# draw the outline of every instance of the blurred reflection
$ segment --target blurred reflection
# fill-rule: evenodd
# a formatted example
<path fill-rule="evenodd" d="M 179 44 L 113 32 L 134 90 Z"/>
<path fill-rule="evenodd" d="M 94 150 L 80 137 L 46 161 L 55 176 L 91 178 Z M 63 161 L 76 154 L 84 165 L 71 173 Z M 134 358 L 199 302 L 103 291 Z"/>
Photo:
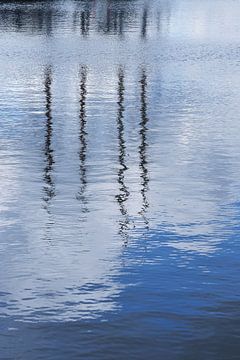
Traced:
<path fill-rule="evenodd" d="M 50 36 L 58 24 L 60 19 L 64 15 L 54 8 L 51 3 L 46 3 L 33 6 L 29 7 L 29 2 L 25 1 L 18 2 L 18 6 L 14 7 L 6 8 L 4 7 L 0 9 L 0 27 L 12 30 L 19 32 L 24 31 L 32 32 L 33 33 L 38 32 Z"/>
<path fill-rule="evenodd" d="M 46 36 L 47 35 L 49 36 L 52 35 L 53 25 L 53 11 L 50 7 L 50 10 L 49 8 L 46 14 L 45 21 Z"/>
<path fill-rule="evenodd" d="M 91 10 L 90 8 L 91 4 L 90 2 L 85 2 L 77 5 L 79 7 L 80 5 L 81 9 L 74 10 L 73 17 L 73 27 L 74 31 L 75 31 L 80 28 L 81 34 L 84 36 L 88 35 L 89 33 L 90 24 Z"/>
<path fill-rule="evenodd" d="M 141 35 L 143 39 L 145 39 L 147 35 L 147 31 L 148 17 L 148 9 L 146 6 L 143 10 L 141 24 Z"/>
<path fill-rule="evenodd" d="M 147 114 L 147 77 L 146 70 L 143 68 L 140 81 L 141 91 L 140 97 L 141 105 L 140 112 L 141 110 L 140 132 L 139 130 L 140 138 L 139 154 L 140 156 L 140 165 L 139 165 L 141 172 L 141 184 L 142 206 L 141 213 L 147 228 L 149 227 L 149 222 L 146 217 L 146 213 L 149 203 L 147 197 L 148 185 L 149 181 L 148 168 L 147 154 L 146 152 L 148 144 L 147 143 L 147 133 L 148 129 L 147 124 L 149 120 Z"/>
<path fill-rule="evenodd" d="M 90 18 L 90 14 L 89 10 L 85 11 L 82 11 L 81 14 L 81 29 L 82 35 L 87 35 L 89 32 Z"/>
<path fill-rule="evenodd" d="M 239 264 L 240 176 L 239 172 L 240 152 L 239 91 L 240 69 L 236 60 L 239 53 L 237 31 L 240 26 L 234 10 L 224 2 L 190 1 L 170 1 L 173 9 L 169 26 L 166 9 L 167 0 L 142 1 L 104 0 L 22 2 L 16 1 L 11 5 L 6 1 L 2 6 L 9 11 L 6 18 L 0 6 L 1 55 L 0 88 L 0 189 L 0 255 L 1 323 L 1 359 L 113 359 L 193 359 L 230 360 L 239 358 L 239 298 L 236 290 L 239 279 Z M 228 10 L 233 21 L 222 26 Z M 216 6 L 216 13 L 210 12 L 209 3 Z M 13 352 L 9 354 L 9 340 L 12 344 Z M 53 65 L 41 70 L 45 63 Z"/>
<path fill-rule="evenodd" d="M 44 192 L 44 197 L 43 199 L 45 203 L 44 207 L 49 214 L 49 206 L 52 199 L 55 195 L 55 184 L 52 175 L 54 161 L 52 145 L 52 94 L 51 90 L 52 84 L 52 69 L 49 65 L 45 72 L 45 88 L 44 88 L 46 100 L 46 110 L 45 114 L 46 116 L 45 139 L 45 146 L 44 150 L 45 158 L 45 165 L 43 177 L 45 183 L 43 188 Z"/>
<path fill-rule="evenodd" d="M 127 1 L 121 2 L 122 1 L 117 2 L 107 1 L 105 9 L 99 13 L 100 17 L 98 20 L 98 31 L 108 34 L 116 34 L 122 36 L 127 27 L 134 21 L 135 10 L 135 6 L 133 2 L 125 2 Z"/>
<path fill-rule="evenodd" d="M 119 193 L 116 197 L 118 203 L 122 218 L 120 221 L 120 228 L 119 232 L 123 238 L 125 246 L 128 241 L 128 232 L 129 218 L 128 211 L 126 206 L 126 202 L 129 196 L 129 192 L 125 183 L 125 173 L 127 169 L 126 162 L 126 147 L 124 137 L 124 121 L 123 123 L 124 117 L 124 89 L 125 91 L 124 82 L 124 72 L 121 67 L 118 72 L 118 110 L 117 117 L 118 139 L 118 146 L 119 154 L 118 158 L 119 162 L 118 181 L 119 185 Z"/>
<path fill-rule="evenodd" d="M 122 35 L 123 30 L 123 26 L 124 22 L 123 21 L 126 14 L 123 9 L 119 10 L 111 9 L 111 7 L 110 7 L 107 9 L 106 20 L 104 27 L 104 31 L 108 33 L 110 32 L 115 34 Z"/>
<path fill-rule="evenodd" d="M 80 71 L 80 102 L 79 100 L 80 108 L 79 116 L 80 124 L 80 129 L 79 134 L 80 146 L 79 155 L 80 165 L 79 169 L 80 179 L 80 189 L 76 197 L 85 205 L 83 211 L 87 211 L 86 204 L 87 206 L 87 201 L 85 196 L 85 192 L 87 184 L 86 170 L 86 166 L 85 161 L 86 163 L 87 138 L 86 140 L 87 135 L 86 126 L 87 122 L 86 121 L 86 99 L 87 91 L 86 87 L 87 75 L 87 69 L 84 65 Z"/>
<path fill-rule="evenodd" d="M 155 23 L 159 32 L 161 23 L 164 17 L 168 21 L 165 14 L 169 14 L 169 6 L 168 1 L 160 4 L 153 2 L 146 5 L 135 1 L 114 1 L 110 0 L 102 1 L 88 1 L 84 0 L 80 2 L 72 2 L 72 8 L 68 2 L 63 2 L 59 8 L 56 2 L 47 1 L 43 3 L 42 2 L 20 1 L 11 6 L 4 5 L 0 7 L 0 29 L 21 32 L 27 32 L 31 34 L 39 33 L 44 35 L 51 36 L 56 30 L 65 31 L 71 29 L 74 33 L 79 31 L 83 37 L 98 32 L 108 35 L 117 35 L 121 37 L 125 33 L 134 28 L 141 33 L 141 38 L 146 39 L 147 35 L 148 25 Z"/>

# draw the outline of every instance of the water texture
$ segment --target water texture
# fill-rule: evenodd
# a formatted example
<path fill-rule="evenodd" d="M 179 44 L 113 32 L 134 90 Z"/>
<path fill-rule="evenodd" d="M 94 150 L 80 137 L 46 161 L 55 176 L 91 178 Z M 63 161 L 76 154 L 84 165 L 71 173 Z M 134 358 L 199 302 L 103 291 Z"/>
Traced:
<path fill-rule="evenodd" d="M 179 360 L 240 360 L 240 294 L 239 290 L 240 152 L 239 90 L 240 78 L 240 0 L 156 0 L 0 1 L 0 360 L 150 359 Z"/>

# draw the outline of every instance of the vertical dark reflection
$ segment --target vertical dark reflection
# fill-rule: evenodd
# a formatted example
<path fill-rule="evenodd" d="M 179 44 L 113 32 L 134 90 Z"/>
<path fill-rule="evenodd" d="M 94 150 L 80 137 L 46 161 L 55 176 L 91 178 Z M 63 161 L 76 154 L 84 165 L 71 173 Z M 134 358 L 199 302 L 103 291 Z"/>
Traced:
<path fill-rule="evenodd" d="M 43 186 L 44 195 L 43 199 L 45 203 L 44 206 L 48 213 L 50 212 L 49 207 L 50 203 L 52 199 L 55 195 L 55 184 L 52 175 L 54 160 L 52 145 L 52 131 L 53 133 L 52 126 L 52 93 L 51 89 L 52 87 L 52 69 L 50 66 L 45 69 L 44 89 L 46 105 L 45 106 L 46 125 L 45 126 L 45 144 L 44 149 L 45 161 L 45 165 L 43 177 L 44 181 L 44 188 Z"/>
<path fill-rule="evenodd" d="M 162 15 L 160 10 L 158 10 L 156 16 L 156 20 L 157 32 L 160 32 L 161 30 L 161 19 Z"/>
<path fill-rule="evenodd" d="M 111 28 L 111 24 L 112 14 L 110 7 L 107 8 L 106 23 L 106 31 L 107 33 L 110 32 Z"/>
<path fill-rule="evenodd" d="M 147 197 L 148 186 L 149 180 L 148 170 L 147 151 L 147 133 L 148 129 L 147 125 L 149 120 L 147 114 L 147 76 L 146 71 L 144 68 L 141 73 L 140 85 L 141 89 L 140 96 L 141 108 L 140 106 L 141 117 L 139 134 L 140 136 L 140 144 L 139 149 L 140 161 L 139 168 L 140 166 L 141 186 L 142 204 L 141 213 L 147 228 L 148 228 L 149 221 L 146 216 L 146 212 L 149 205 Z"/>
<path fill-rule="evenodd" d="M 43 11 L 42 13 L 41 9 L 38 9 L 36 13 L 36 25 L 37 23 L 36 27 L 41 34 L 43 30 L 44 20 Z"/>
<path fill-rule="evenodd" d="M 124 84 L 124 72 L 121 67 L 118 72 L 118 103 L 117 118 L 118 140 L 118 149 L 119 153 L 118 157 L 119 165 L 118 175 L 119 193 L 116 197 L 118 202 L 121 215 L 122 218 L 119 223 L 120 224 L 120 228 L 119 232 L 123 238 L 125 246 L 128 242 L 128 237 L 129 217 L 126 202 L 129 196 L 129 192 L 126 185 L 125 180 L 125 173 L 127 169 L 126 162 L 126 147 L 124 137 L 124 110 L 125 112 L 124 105 L 124 93 L 125 89 Z"/>
<path fill-rule="evenodd" d="M 143 39 L 146 39 L 147 33 L 148 16 L 148 9 L 146 6 L 143 10 L 141 25 L 141 35 Z"/>
<path fill-rule="evenodd" d="M 119 17 L 119 35 L 122 36 L 123 34 L 124 18 L 124 11 L 122 10 L 120 10 Z"/>
<path fill-rule="evenodd" d="M 90 23 L 90 11 L 88 10 L 84 11 L 82 11 L 81 14 L 81 31 L 82 35 L 88 35 L 89 31 Z"/>
<path fill-rule="evenodd" d="M 78 23 L 78 11 L 74 11 L 73 14 L 72 21 L 72 25 L 73 31 L 75 31 L 77 27 Z"/>
<path fill-rule="evenodd" d="M 75 31 L 79 31 L 80 28 L 81 33 L 83 36 L 87 36 L 89 33 L 90 26 L 91 12 L 92 3 L 88 1 L 86 2 L 81 2 L 77 4 L 77 8 L 76 9 L 73 13 L 73 21 L 72 19 L 73 26 L 73 30 Z"/>
<path fill-rule="evenodd" d="M 79 116 L 80 127 L 79 134 L 80 148 L 79 153 L 80 167 L 79 165 L 80 184 L 80 188 L 76 198 L 84 204 L 83 211 L 87 211 L 86 204 L 87 206 L 87 201 L 85 195 L 85 191 L 87 186 L 86 165 L 87 138 L 87 134 L 86 127 L 87 123 L 86 114 L 86 102 L 87 90 L 86 86 L 87 80 L 87 68 L 84 66 L 82 66 L 80 72 L 80 98 L 79 103 L 80 107 Z"/>
<path fill-rule="evenodd" d="M 15 13 L 15 22 L 17 30 L 19 31 L 21 30 L 23 26 L 22 19 L 22 14 L 21 10 L 17 9 Z"/>
<path fill-rule="evenodd" d="M 125 29 L 133 20 L 134 16 L 133 14 L 134 8 L 133 8 L 131 13 L 128 8 L 130 3 L 121 3 L 109 1 L 106 4 L 106 8 L 105 12 L 100 12 L 100 17 L 97 21 L 98 31 L 107 34 L 112 34 L 117 35 L 121 38 L 123 37 Z"/>
<path fill-rule="evenodd" d="M 52 36 L 53 28 L 53 12 L 51 8 L 50 7 L 47 11 L 46 16 L 46 32 L 47 36 Z"/>

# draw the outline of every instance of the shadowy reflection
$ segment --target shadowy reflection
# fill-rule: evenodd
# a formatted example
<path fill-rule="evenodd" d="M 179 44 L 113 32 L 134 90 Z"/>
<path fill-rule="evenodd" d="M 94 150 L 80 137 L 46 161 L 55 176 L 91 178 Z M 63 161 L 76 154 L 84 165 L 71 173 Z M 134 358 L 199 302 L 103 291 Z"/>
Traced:
<path fill-rule="evenodd" d="M 140 132 L 139 130 L 140 138 L 139 154 L 140 156 L 140 163 L 139 165 L 141 173 L 141 186 L 142 204 L 141 215 L 142 215 L 147 228 L 149 227 L 149 222 L 146 216 L 146 212 L 149 205 L 147 197 L 148 186 L 149 180 L 148 169 L 147 154 L 146 152 L 148 144 L 147 143 L 147 133 L 148 129 L 147 124 L 149 120 L 147 114 L 147 78 L 146 71 L 147 70 L 143 69 L 141 75 L 140 83 L 141 89 L 140 98 L 141 104 L 140 113 L 141 111 Z"/>
<path fill-rule="evenodd" d="M 141 35 L 143 39 L 146 39 L 147 33 L 148 16 L 148 9 L 146 6 L 143 10 L 142 18 L 141 23 Z"/>
<path fill-rule="evenodd" d="M 84 204 L 83 211 L 87 211 L 87 201 L 85 195 L 85 191 L 87 186 L 86 167 L 86 161 L 87 139 L 87 134 L 86 127 L 87 123 L 86 118 L 86 99 L 87 91 L 86 87 L 87 77 L 87 69 L 84 65 L 80 71 L 80 101 L 79 99 L 80 109 L 79 115 L 80 127 L 79 135 L 80 145 L 79 155 L 80 165 L 79 169 L 80 179 L 80 188 L 76 198 Z"/>
<path fill-rule="evenodd" d="M 134 16 L 135 10 L 134 6 L 132 2 L 125 1 L 123 2 L 119 1 L 117 2 L 107 1 L 107 6 L 105 12 L 100 12 L 100 17 L 98 20 L 98 31 L 107 34 L 113 34 L 117 35 L 122 36 L 124 32 L 134 20 Z"/>
<path fill-rule="evenodd" d="M 128 240 L 128 236 L 129 218 L 128 211 L 126 206 L 126 202 L 129 196 L 129 192 L 125 183 L 125 173 L 127 169 L 126 162 L 126 147 L 124 137 L 124 121 L 123 123 L 124 115 L 124 89 L 125 91 L 124 82 L 124 72 L 121 67 L 118 72 L 118 107 L 117 118 L 118 140 L 118 146 L 119 154 L 118 158 L 119 162 L 118 181 L 119 185 L 119 193 L 116 197 L 122 217 L 120 221 L 120 228 L 119 232 L 124 240 L 124 244 L 127 245 Z"/>
<path fill-rule="evenodd" d="M 86 2 L 83 4 L 81 4 L 82 9 L 75 10 L 73 14 L 73 27 L 74 31 L 75 31 L 80 28 L 81 33 L 84 37 L 85 36 L 89 34 L 90 24 L 91 12 L 90 5 L 91 7 L 90 2 Z"/>
<path fill-rule="evenodd" d="M 9 2 L 0 0 L 0 30 L 7 31 L 26 32 L 32 34 L 42 34 L 50 36 L 58 29 L 63 32 L 70 29 L 74 32 L 80 31 L 84 37 L 96 31 L 108 35 L 117 35 L 121 37 L 125 33 L 132 29 L 140 32 L 143 39 L 146 39 L 148 25 L 156 22 L 158 30 L 163 19 L 163 15 L 169 13 L 169 6 L 168 1 L 158 5 L 156 9 L 154 4 L 143 4 L 136 1 L 122 0 L 113 0 L 99 1 L 83 0 L 79 2 L 69 1 L 74 6 L 67 6 L 67 2 L 63 2 L 60 7 L 56 1 L 33 1 L 28 0 L 10 1 L 13 5 L 8 7 Z"/>
<path fill-rule="evenodd" d="M 55 195 L 55 184 L 52 175 L 54 161 L 52 145 L 52 95 L 51 91 L 52 81 L 52 71 L 51 67 L 47 67 L 45 74 L 44 90 L 46 98 L 46 110 L 45 114 L 46 116 L 45 139 L 45 145 L 44 149 L 45 159 L 45 165 L 43 177 L 45 183 L 43 188 L 44 194 L 43 201 L 44 199 L 45 205 L 44 207 L 50 214 L 49 207 L 51 200 Z"/>
<path fill-rule="evenodd" d="M 1 28 L 8 30 L 15 31 L 19 32 L 26 31 L 30 33 L 38 33 L 45 34 L 50 36 L 62 17 L 63 17 L 63 13 L 53 7 L 51 3 L 47 2 L 44 5 L 40 3 L 39 5 L 29 6 L 29 1 L 19 1 L 16 6 L 8 8 L 2 7 L 0 10 L 0 23 Z"/>
<path fill-rule="evenodd" d="M 161 32 L 161 28 L 162 24 L 161 25 L 162 17 L 161 10 L 158 10 L 156 14 L 156 22 L 157 32 Z"/>
<path fill-rule="evenodd" d="M 82 11 L 81 14 L 81 31 L 82 35 L 87 35 L 89 33 L 90 21 L 90 14 L 89 10 L 85 11 Z"/>
<path fill-rule="evenodd" d="M 52 35 L 53 27 L 53 11 L 51 8 L 47 11 L 46 15 L 45 20 L 46 18 L 45 23 L 46 35 L 50 36 Z"/>

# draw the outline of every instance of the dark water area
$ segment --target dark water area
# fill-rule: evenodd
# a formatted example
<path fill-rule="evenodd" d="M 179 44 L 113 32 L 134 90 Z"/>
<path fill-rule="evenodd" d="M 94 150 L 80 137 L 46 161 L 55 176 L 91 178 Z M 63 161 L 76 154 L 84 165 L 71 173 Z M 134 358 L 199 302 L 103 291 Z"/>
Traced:
<path fill-rule="evenodd" d="M 240 67 L 240 2 L 236 0 L 131 0 L 55 1 L 0 1 L 0 279 L 0 360 L 131 359 L 200 360 L 231 360 L 240 358 L 240 294 L 239 290 L 240 248 L 240 141 L 239 101 Z"/>

